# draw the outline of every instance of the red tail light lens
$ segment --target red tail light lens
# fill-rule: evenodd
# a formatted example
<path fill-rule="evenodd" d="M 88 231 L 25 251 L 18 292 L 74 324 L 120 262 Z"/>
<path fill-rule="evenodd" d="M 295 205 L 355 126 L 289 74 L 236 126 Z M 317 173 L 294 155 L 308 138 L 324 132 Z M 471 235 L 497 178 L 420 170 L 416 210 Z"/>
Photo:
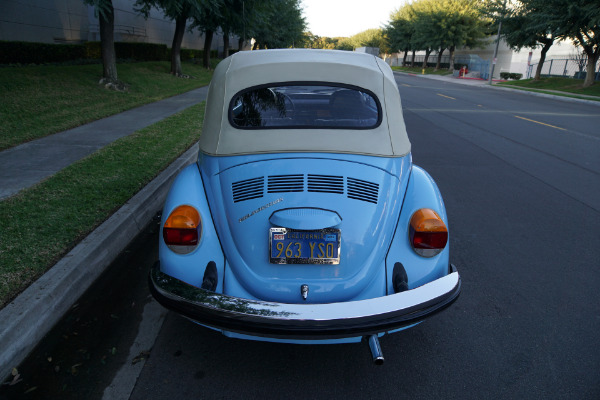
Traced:
<path fill-rule="evenodd" d="M 200 215 L 194 207 L 186 205 L 182 205 L 173 210 L 165 222 L 163 229 L 163 240 L 170 249 L 180 254 L 190 253 L 194 247 L 198 245 L 201 234 L 202 227 Z"/>
<path fill-rule="evenodd" d="M 163 239 L 167 245 L 175 245 L 194 246 L 198 244 L 198 233 L 197 229 L 191 229 L 169 228 L 163 228 Z"/>
<path fill-rule="evenodd" d="M 426 257 L 432 257 L 440 253 L 446 246 L 448 238 L 448 233 L 447 228 L 443 221 L 435 211 L 426 208 L 418 210 L 414 213 L 410 220 L 409 235 L 411 244 L 415 252 L 421 256 Z"/>

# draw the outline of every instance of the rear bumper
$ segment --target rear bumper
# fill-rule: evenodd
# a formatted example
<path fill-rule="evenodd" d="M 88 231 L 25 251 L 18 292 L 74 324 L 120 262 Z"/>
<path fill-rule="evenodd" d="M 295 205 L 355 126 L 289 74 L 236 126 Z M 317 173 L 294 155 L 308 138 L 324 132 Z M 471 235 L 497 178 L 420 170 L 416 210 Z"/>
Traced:
<path fill-rule="evenodd" d="M 452 272 L 441 278 L 417 288 L 399 293 L 366 300 L 325 304 L 289 304 L 243 299 L 212 292 L 192 286 L 161 272 L 158 261 L 150 270 L 149 281 L 150 291 L 160 304 L 182 315 L 205 325 L 224 330 L 255 336 L 292 339 L 328 339 L 354 337 L 375 334 L 401 328 L 418 322 L 446 308 L 458 298 L 461 288 L 461 280 L 456 268 L 452 265 Z"/>

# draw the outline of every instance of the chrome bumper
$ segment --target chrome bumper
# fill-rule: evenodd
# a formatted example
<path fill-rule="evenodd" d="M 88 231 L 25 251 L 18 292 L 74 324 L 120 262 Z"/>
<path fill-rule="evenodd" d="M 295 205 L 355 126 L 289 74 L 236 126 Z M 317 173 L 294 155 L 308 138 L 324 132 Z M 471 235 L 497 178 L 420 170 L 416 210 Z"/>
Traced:
<path fill-rule="evenodd" d="M 192 286 L 161 272 L 158 261 L 150 270 L 149 281 L 150 291 L 160 304 L 182 315 L 205 325 L 224 330 L 255 336 L 294 339 L 327 339 L 364 336 L 401 328 L 418 322 L 447 307 L 458 298 L 461 288 L 461 280 L 456 268 L 452 265 L 452 272 L 446 276 L 417 288 L 403 292 L 376 298 L 357 301 L 323 304 L 289 304 L 243 299 L 208 291 Z"/>

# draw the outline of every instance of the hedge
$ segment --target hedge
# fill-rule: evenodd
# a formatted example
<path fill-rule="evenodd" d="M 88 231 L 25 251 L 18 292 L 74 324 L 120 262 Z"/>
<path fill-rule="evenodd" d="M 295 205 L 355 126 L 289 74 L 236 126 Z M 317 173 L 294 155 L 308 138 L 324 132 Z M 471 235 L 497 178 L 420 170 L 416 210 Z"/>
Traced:
<path fill-rule="evenodd" d="M 130 59 L 138 61 L 154 61 L 167 60 L 169 57 L 169 50 L 167 46 L 163 44 L 142 43 L 132 42 L 115 42 L 115 51 L 117 59 Z M 101 42 L 87 42 L 83 45 L 86 49 L 86 58 L 93 59 L 101 59 Z"/>
<path fill-rule="evenodd" d="M 521 79 L 522 75 L 523 74 L 518 73 L 502 72 L 500 74 L 500 78 L 508 80 L 509 79 L 517 80 Z"/>
<path fill-rule="evenodd" d="M 30 64 L 65 63 L 83 60 L 101 60 L 101 47 L 100 42 L 86 42 L 82 44 L 54 44 L 27 42 L 18 42 L 0 41 L 0 64 Z M 132 42 L 115 42 L 115 50 L 117 59 L 122 59 L 140 61 L 169 61 L 171 52 L 165 44 L 159 44 Z M 181 60 L 202 59 L 203 50 L 181 49 Z M 217 50 L 211 50 L 211 58 L 217 58 Z M 230 50 L 231 55 L 234 52 Z"/>
<path fill-rule="evenodd" d="M 0 64 L 13 64 L 17 63 L 24 64 L 37 64 L 70 61 L 86 58 L 85 48 L 81 45 L 61 44 L 51 44 L 28 42 L 20 42 L 0 41 Z"/>

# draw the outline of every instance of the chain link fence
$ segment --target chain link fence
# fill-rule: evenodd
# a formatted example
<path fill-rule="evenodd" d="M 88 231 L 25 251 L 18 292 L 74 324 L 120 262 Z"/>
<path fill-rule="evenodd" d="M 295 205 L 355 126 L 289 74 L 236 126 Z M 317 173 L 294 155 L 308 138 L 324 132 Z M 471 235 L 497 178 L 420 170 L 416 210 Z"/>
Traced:
<path fill-rule="evenodd" d="M 464 55 L 456 55 L 454 61 L 454 67 L 455 71 L 459 70 L 463 65 L 467 67 L 471 77 L 486 79 L 489 77 L 490 65 L 490 60 L 485 60 L 476 55 Z M 412 60 L 412 56 L 409 54 L 406 60 L 406 63 L 403 63 L 403 57 L 391 57 L 385 60 L 392 66 L 409 66 Z M 440 69 L 448 69 L 450 64 L 450 55 L 442 55 L 440 62 Z M 425 55 L 416 55 L 414 59 L 414 65 L 417 67 L 421 67 L 425 58 Z M 433 55 L 428 58 L 427 67 L 434 67 L 437 65 L 438 55 Z"/>
<path fill-rule="evenodd" d="M 577 79 L 585 79 L 586 75 L 587 58 L 577 58 L 575 59 L 556 59 L 546 60 L 543 64 L 541 72 L 541 77 L 569 77 Z M 529 65 L 527 72 L 527 78 L 534 78 L 539 63 Z M 595 80 L 600 80 L 600 63 L 596 64 Z"/>

